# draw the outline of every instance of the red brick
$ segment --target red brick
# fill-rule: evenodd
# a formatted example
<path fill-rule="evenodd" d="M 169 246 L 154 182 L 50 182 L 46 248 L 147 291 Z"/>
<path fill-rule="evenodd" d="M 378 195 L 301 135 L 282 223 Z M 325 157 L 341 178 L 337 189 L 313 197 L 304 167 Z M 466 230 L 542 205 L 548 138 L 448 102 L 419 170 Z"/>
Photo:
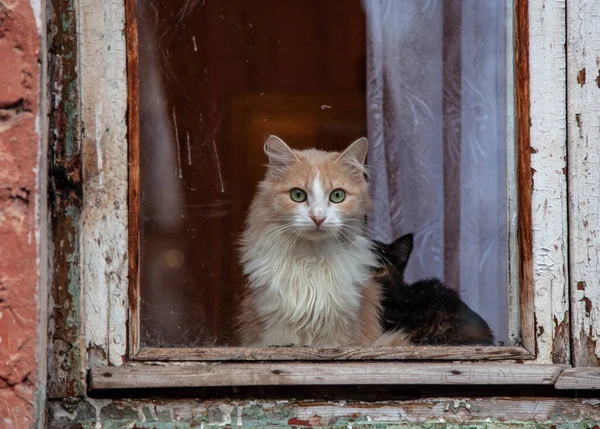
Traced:
<path fill-rule="evenodd" d="M 35 173 L 38 151 L 38 137 L 35 127 L 35 121 L 38 109 L 40 72 L 38 60 L 40 42 L 32 9 L 28 1 L 18 0 L 12 2 L 10 7 L 0 7 L 0 104 L 0 417 L 0 427 L 28 428 L 33 425 L 33 394 L 36 384 L 36 351 L 38 316 L 36 297 L 38 272 L 36 260 L 37 254 L 35 231 Z"/>

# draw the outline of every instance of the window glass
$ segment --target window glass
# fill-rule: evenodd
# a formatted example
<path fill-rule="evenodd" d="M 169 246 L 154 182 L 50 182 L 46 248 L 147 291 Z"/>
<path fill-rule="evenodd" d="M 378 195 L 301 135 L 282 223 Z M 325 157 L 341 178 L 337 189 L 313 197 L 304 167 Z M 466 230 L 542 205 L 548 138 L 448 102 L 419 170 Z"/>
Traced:
<path fill-rule="evenodd" d="M 179 1 L 137 0 L 140 148 L 140 338 L 142 347 L 183 347 L 232 345 L 235 319 L 244 282 L 238 262 L 238 238 L 258 181 L 265 174 L 263 144 L 267 135 L 276 134 L 293 147 L 340 150 L 359 137 L 369 136 L 369 160 L 375 210 L 369 218 L 369 234 L 386 243 L 412 232 L 415 246 L 407 267 L 406 280 L 410 282 L 438 276 L 488 323 L 499 343 L 508 340 L 507 269 L 507 202 L 511 191 L 507 183 L 507 96 L 506 5 L 501 1 L 475 1 L 415 2 L 411 0 L 265 0 Z"/>

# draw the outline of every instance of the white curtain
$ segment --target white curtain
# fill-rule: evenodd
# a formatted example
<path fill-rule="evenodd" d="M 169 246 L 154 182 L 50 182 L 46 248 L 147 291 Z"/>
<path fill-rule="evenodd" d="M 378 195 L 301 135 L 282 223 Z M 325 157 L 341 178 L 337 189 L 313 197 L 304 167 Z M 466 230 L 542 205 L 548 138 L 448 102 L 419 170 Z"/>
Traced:
<path fill-rule="evenodd" d="M 368 38 L 367 80 L 368 104 L 369 161 L 375 210 L 368 223 L 373 238 L 389 243 L 405 233 L 415 233 L 415 247 L 407 269 L 406 280 L 411 281 L 432 277 L 442 278 L 451 287 L 459 291 L 464 301 L 487 321 L 499 341 L 507 341 L 507 247 L 506 78 L 506 3 L 502 0 L 362 0 L 367 18 Z"/>

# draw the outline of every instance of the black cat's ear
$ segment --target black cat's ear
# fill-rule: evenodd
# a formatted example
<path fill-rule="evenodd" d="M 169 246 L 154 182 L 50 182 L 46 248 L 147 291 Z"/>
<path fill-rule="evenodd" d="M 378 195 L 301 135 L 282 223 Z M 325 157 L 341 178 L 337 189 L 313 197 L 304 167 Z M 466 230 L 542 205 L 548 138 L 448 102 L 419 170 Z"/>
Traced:
<path fill-rule="evenodd" d="M 389 246 L 383 243 L 373 239 L 373 245 L 377 258 L 378 262 L 380 266 L 388 265 L 392 263 L 389 259 Z"/>
<path fill-rule="evenodd" d="M 413 249 L 413 245 L 414 241 L 413 234 L 406 234 L 397 239 L 389 245 L 391 251 L 388 251 L 389 256 L 394 258 L 389 260 L 400 270 L 404 270 L 408 262 L 411 253 Z"/>
<path fill-rule="evenodd" d="M 275 169 L 283 169 L 293 162 L 299 161 L 293 151 L 283 140 L 276 136 L 270 135 L 264 145 L 264 151 L 269 159 L 269 166 Z"/>

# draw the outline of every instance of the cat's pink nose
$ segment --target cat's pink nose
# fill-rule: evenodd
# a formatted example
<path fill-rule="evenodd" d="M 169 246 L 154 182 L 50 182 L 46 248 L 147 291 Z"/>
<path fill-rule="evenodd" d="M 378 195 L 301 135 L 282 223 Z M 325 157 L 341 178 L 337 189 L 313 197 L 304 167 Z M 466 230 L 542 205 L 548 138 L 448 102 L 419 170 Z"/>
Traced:
<path fill-rule="evenodd" d="M 318 227 L 322 224 L 325 219 L 325 217 L 310 216 L 313 221 L 316 225 Z"/>

